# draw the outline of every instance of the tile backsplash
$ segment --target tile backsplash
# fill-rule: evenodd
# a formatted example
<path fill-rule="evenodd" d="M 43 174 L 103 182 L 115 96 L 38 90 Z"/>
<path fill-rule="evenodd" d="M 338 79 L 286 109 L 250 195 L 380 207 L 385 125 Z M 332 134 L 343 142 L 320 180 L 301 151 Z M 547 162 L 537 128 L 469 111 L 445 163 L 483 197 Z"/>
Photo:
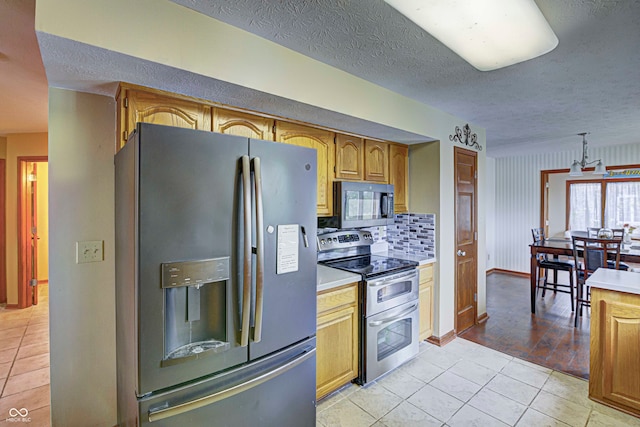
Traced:
<path fill-rule="evenodd" d="M 386 237 L 390 250 L 400 251 L 409 254 L 431 257 L 435 257 L 435 214 L 408 213 L 406 214 L 396 214 L 394 224 L 387 226 Z"/>

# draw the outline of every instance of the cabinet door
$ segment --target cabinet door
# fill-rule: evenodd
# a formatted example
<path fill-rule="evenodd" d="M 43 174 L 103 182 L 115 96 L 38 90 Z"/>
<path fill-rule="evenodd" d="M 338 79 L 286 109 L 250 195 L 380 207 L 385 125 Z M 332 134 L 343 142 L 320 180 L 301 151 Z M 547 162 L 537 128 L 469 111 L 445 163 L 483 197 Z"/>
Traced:
<path fill-rule="evenodd" d="M 419 272 L 420 277 L 419 282 L 419 339 L 424 340 L 433 335 L 433 266 L 431 265 L 420 267 Z"/>
<path fill-rule="evenodd" d="M 317 342 L 317 351 L 316 355 L 317 365 L 316 378 L 317 398 L 322 397 L 356 378 L 358 374 L 357 363 L 358 347 L 357 330 L 357 309 L 354 304 L 318 317 L 316 338 Z"/>
<path fill-rule="evenodd" d="M 364 177 L 364 146 L 363 139 L 341 134 L 336 134 L 336 164 L 335 169 L 336 179 L 361 181 Z"/>
<path fill-rule="evenodd" d="M 394 185 L 394 213 L 404 213 L 408 212 L 408 147 L 401 145 L 391 144 L 389 149 L 390 157 L 390 163 L 389 183 Z"/>
<path fill-rule="evenodd" d="M 249 114 L 226 109 L 214 108 L 213 131 L 215 132 L 240 136 L 249 138 L 273 141 L 273 130 L 274 120 L 269 118 Z"/>
<path fill-rule="evenodd" d="M 389 182 L 388 171 L 388 154 L 389 148 L 388 143 L 379 141 L 365 140 L 365 180 L 374 182 L 387 183 Z"/>
<path fill-rule="evenodd" d="M 614 402 L 632 410 L 635 414 L 640 414 L 640 356 L 638 352 L 640 348 L 640 298 L 636 297 L 634 302 L 631 298 L 627 301 L 603 301 L 597 309 L 601 309 L 605 316 L 600 316 L 601 330 L 605 332 L 604 340 L 601 336 L 602 374 L 602 396 L 605 401 Z"/>
<path fill-rule="evenodd" d="M 193 102 L 135 90 L 127 90 L 126 97 L 123 101 L 123 106 L 126 111 L 126 122 L 123 137 L 125 144 L 128 136 L 135 128 L 136 122 L 141 122 L 158 124 L 202 130 L 211 131 L 211 107 Z"/>
<path fill-rule="evenodd" d="M 318 216 L 331 216 L 333 212 L 333 192 L 335 148 L 334 143 L 334 133 L 329 131 L 322 130 L 291 123 L 276 121 L 276 141 L 315 149 L 317 153 L 317 166 L 318 170 L 317 185 L 317 212 Z"/>

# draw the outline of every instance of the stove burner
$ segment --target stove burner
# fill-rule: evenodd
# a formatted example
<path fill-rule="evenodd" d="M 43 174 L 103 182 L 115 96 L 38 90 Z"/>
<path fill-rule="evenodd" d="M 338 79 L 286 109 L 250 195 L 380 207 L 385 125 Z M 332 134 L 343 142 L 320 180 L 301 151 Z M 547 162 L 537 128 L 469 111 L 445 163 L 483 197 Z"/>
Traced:
<path fill-rule="evenodd" d="M 367 255 L 352 258 L 340 259 L 331 261 L 323 262 L 326 266 L 361 274 L 366 277 L 373 277 L 385 274 L 388 274 L 417 267 L 418 263 L 413 261 L 376 255 Z"/>

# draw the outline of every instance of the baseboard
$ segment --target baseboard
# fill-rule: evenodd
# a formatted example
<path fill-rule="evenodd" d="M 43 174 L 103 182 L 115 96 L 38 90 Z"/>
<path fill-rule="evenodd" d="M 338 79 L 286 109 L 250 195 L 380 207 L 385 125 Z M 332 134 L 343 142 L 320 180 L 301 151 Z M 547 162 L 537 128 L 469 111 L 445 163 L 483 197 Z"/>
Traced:
<path fill-rule="evenodd" d="M 478 316 L 477 321 L 476 319 L 477 324 L 480 324 L 486 322 L 489 318 L 488 314 L 486 312 Z"/>
<path fill-rule="evenodd" d="M 435 336 L 431 336 L 427 338 L 427 342 L 437 345 L 441 347 L 447 344 L 456 338 L 456 334 L 454 330 L 452 330 L 440 337 Z"/>
<path fill-rule="evenodd" d="M 530 274 L 528 273 L 520 272 L 509 270 L 494 268 L 493 269 L 487 270 L 486 274 L 489 275 L 495 273 L 500 273 L 518 277 L 525 278 L 530 278 Z"/>

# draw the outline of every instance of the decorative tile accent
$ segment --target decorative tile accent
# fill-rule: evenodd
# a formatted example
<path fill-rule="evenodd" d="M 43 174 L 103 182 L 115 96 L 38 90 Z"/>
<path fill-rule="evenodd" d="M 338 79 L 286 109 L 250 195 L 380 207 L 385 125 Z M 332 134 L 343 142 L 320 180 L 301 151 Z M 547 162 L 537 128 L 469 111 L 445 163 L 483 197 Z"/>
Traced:
<path fill-rule="evenodd" d="M 387 226 L 387 239 L 389 243 L 389 249 L 402 252 L 413 255 L 435 257 L 435 214 L 411 213 L 406 214 L 395 214 L 394 224 Z"/>

